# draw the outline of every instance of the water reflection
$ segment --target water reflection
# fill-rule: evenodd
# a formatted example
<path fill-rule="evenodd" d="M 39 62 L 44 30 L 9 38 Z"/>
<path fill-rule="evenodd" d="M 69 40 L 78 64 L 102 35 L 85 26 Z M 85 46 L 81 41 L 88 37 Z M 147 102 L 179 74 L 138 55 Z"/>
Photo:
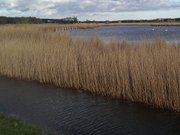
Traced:
<path fill-rule="evenodd" d="M 43 128 L 47 131 L 53 131 L 67 135 L 180 135 L 180 114 L 162 110 L 159 110 L 144 106 L 140 105 L 112 100 L 105 98 L 92 96 L 77 90 L 66 90 L 50 86 L 46 86 L 42 85 L 32 82 L 24 81 L 19 81 L 0 77 L 0 112 L 6 114 L 11 115 L 15 115 L 19 118 L 31 123 L 32 123 L 38 127 Z"/>

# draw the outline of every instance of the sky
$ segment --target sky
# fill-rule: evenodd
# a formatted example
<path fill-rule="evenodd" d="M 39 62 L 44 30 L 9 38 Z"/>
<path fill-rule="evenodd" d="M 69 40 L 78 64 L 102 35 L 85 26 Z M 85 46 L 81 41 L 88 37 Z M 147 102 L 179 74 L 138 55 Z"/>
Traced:
<path fill-rule="evenodd" d="M 42 18 L 57 18 L 55 19 L 76 16 L 80 20 L 115 20 L 138 19 L 144 19 L 167 18 L 175 18 L 180 17 L 180 0 L 0 0 L 0 16 L 32 16 Z"/>

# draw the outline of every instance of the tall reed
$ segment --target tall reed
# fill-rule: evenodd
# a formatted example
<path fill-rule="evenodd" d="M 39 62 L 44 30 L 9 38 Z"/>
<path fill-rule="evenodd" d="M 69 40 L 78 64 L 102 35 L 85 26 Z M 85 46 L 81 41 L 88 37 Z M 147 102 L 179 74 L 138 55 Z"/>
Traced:
<path fill-rule="evenodd" d="M 180 111 L 180 46 L 173 44 L 169 45 L 163 40 L 159 39 L 149 42 L 144 42 L 138 45 L 134 45 L 126 42 L 120 42 L 116 41 L 112 42 L 107 45 L 104 45 L 103 41 L 98 38 L 84 39 L 74 39 L 65 33 L 57 33 L 50 31 L 44 31 L 45 27 L 28 25 L 30 26 L 0 26 L 0 74 L 21 79 L 35 80 L 44 83 L 52 84 L 60 87 L 67 88 L 81 89 L 92 93 L 130 101 L 143 103 L 155 106 L 155 107 L 171 109 L 176 111 Z"/>

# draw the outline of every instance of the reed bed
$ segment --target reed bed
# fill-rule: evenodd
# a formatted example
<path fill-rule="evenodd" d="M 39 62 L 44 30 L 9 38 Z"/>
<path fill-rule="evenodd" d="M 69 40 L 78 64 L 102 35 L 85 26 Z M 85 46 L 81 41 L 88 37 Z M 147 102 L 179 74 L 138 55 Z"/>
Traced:
<path fill-rule="evenodd" d="M 145 23 L 85 23 L 69 24 L 18 24 L 14 25 L 8 24 L 4 25 L 0 25 L 0 28 L 5 27 L 9 26 L 7 27 L 12 28 L 12 27 L 19 28 L 22 30 L 23 28 L 26 29 L 33 29 L 38 31 L 38 30 L 46 32 L 51 31 L 62 30 L 63 32 L 63 30 L 80 29 L 90 29 L 99 27 L 104 26 L 135 26 L 180 26 L 180 22 L 154 22 L 150 23 L 149 22 Z"/>
<path fill-rule="evenodd" d="M 89 39 L 72 39 L 67 33 L 56 33 L 52 31 L 44 31 L 44 29 L 48 29 L 54 26 L 47 27 L 38 25 L 34 26 L 12 26 L 0 26 L 0 74 L 6 76 L 20 79 L 33 80 L 43 83 L 52 84 L 64 88 L 82 89 L 93 94 L 98 94 L 102 95 L 134 102 L 144 103 L 156 107 L 169 109 L 180 112 L 180 46 L 175 44 L 167 45 L 167 43 L 161 39 L 156 39 L 150 42 L 144 42 L 138 45 L 134 45 L 124 41 L 114 41 L 105 45 L 102 40 L 97 37 Z"/>

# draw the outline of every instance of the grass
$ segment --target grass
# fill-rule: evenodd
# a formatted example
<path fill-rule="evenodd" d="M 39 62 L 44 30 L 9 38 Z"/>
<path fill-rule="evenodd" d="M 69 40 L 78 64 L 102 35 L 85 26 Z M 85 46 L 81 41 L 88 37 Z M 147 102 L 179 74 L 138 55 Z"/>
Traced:
<path fill-rule="evenodd" d="M 67 33 L 55 33 L 53 29 L 57 27 L 53 25 L 42 26 L 38 25 L 25 25 L 21 26 L 13 25 L 8 25 L 6 26 L 1 26 L 0 37 L 0 74 L 15 78 L 33 80 L 43 83 L 53 84 L 60 87 L 67 88 L 81 89 L 92 93 L 130 101 L 143 103 L 151 105 L 155 107 L 169 109 L 180 112 L 180 46 L 175 44 L 167 45 L 167 43 L 161 39 L 157 39 L 147 42 L 143 42 L 138 45 L 134 45 L 124 41 L 114 41 L 106 45 L 102 40 L 97 37 L 89 39 L 72 39 Z"/>
<path fill-rule="evenodd" d="M 2 115 L 0 115 L 0 135 L 44 135 L 46 134 L 42 131 L 43 130 L 37 129 L 26 124 L 20 121 L 13 117 L 6 117 Z"/>

